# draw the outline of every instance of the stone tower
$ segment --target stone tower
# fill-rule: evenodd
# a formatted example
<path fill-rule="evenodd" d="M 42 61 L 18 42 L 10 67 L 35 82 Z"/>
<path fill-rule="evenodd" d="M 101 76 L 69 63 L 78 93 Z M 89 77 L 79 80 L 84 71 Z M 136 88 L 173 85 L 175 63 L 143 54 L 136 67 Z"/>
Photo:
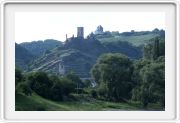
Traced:
<path fill-rule="evenodd" d="M 77 37 L 85 38 L 84 37 L 84 27 L 77 27 Z"/>

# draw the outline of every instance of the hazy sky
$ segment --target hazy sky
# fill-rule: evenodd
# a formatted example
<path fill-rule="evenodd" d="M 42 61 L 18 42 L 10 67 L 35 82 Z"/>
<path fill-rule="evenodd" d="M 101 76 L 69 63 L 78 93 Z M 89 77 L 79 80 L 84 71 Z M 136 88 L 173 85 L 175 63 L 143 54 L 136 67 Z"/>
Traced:
<path fill-rule="evenodd" d="M 56 39 L 61 41 L 65 41 L 65 36 L 67 33 L 70 38 L 74 33 L 75 37 L 77 33 L 77 27 L 79 26 L 83 26 L 85 35 L 86 36 L 90 33 L 95 31 L 98 25 L 102 25 L 104 29 L 104 31 L 117 31 L 121 32 L 134 30 L 136 31 L 140 31 L 153 30 L 154 28 L 165 29 L 165 13 L 157 12 L 19 12 L 15 13 L 15 41 L 18 43 L 39 40 L 52 39 Z"/>

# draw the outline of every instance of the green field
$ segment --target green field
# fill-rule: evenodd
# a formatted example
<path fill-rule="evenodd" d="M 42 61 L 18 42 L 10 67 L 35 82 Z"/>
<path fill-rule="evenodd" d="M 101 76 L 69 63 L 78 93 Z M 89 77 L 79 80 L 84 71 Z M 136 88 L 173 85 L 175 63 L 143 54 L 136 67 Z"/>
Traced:
<path fill-rule="evenodd" d="M 102 43 L 109 42 L 124 41 L 126 41 L 136 46 L 139 46 L 145 43 L 149 42 L 149 40 L 159 35 L 157 34 L 145 34 L 147 35 L 132 36 L 123 36 L 123 35 L 111 37 L 107 38 L 108 37 L 104 38 L 98 38 Z"/>
<path fill-rule="evenodd" d="M 100 100 L 97 100 L 93 98 L 87 97 L 83 95 L 73 95 L 79 100 L 75 101 L 71 101 L 57 102 L 46 99 L 45 99 L 34 93 L 33 92 L 32 96 L 26 96 L 22 94 L 16 94 L 16 102 L 15 107 L 16 111 L 126 111 L 141 110 L 139 111 L 148 110 L 162 110 L 160 109 L 159 109 L 159 105 L 155 104 L 154 105 L 150 104 L 148 108 L 144 109 L 142 108 L 140 103 L 136 102 L 122 103 L 109 102 Z"/>

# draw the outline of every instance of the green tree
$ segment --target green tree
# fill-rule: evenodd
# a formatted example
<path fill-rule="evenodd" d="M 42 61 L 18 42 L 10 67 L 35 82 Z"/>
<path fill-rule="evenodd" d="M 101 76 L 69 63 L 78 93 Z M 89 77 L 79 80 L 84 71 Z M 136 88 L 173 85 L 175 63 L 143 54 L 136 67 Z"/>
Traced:
<path fill-rule="evenodd" d="M 107 84 L 106 84 L 102 82 L 97 89 L 98 93 L 100 97 L 108 98 L 108 89 Z"/>
<path fill-rule="evenodd" d="M 100 83 L 101 79 L 100 81 L 101 77 L 101 69 L 100 65 L 101 67 L 100 63 L 96 63 L 91 70 L 91 74 L 95 80 L 96 83 L 99 84 L 100 84 Z"/>
<path fill-rule="evenodd" d="M 92 71 L 92 75 L 99 84 L 104 84 L 103 87 L 107 88 L 107 95 L 109 100 L 121 101 L 125 101 L 125 100 L 130 98 L 130 92 L 132 88 L 132 84 L 131 77 L 130 77 L 132 74 L 132 63 L 130 59 L 124 55 L 117 53 L 113 54 L 110 53 L 103 55 L 99 58 L 97 62 L 91 71 Z M 105 88 L 104 90 L 106 90 Z M 97 77 L 99 78 L 96 78 Z"/>
<path fill-rule="evenodd" d="M 16 68 L 15 69 L 15 84 L 17 87 L 18 83 L 20 83 L 21 82 L 23 78 L 22 71 L 20 69 Z"/>
<path fill-rule="evenodd" d="M 61 83 L 62 82 L 63 91 L 63 95 L 67 96 L 71 93 L 75 92 L 76 86 L 77 86 L 76 83 L 75 83 L 69 79 L 65 78 L 67 77 L 63 77 L 61 78 L 60 79 Z"/>
<path fill-rule="evenodd" d="M 149 60 L 153 59 L 153 52 L 152 48 L 153 50 L 153 46 L 150 42 L 150 44 L 146 44 L 143 49 L 143 55 L 144 59 L 149 59 Z"/>
<path fill-rule="evenodd" d="M 152 60 L 156 60 L 159 56 L 165 55 L 165 43 L 164 39 L 157 37 L 156 37 L 152 39 L 151 38 L 150 43 L 146 44 L 143 49 L 144 57 L 146 59 Z"/>
<path fill-rule="evenodd" d="M 135 87 L 132 92 L 132 99 L 135 100 L 140 100 L 145 108 L 146 107 L 148 106 L 148 103 L 160 103 L 163 108 L 165 104 L 165 70 L 164 57 L 159 57 L 156 61 L 152 61 L 149 65 L 149 63 L 144 65 L 143 67 L 139 69 L 138 78 L 140 79 L 136 79 L 134 80 L 138 81 Z"/>
<path fill-rule="evenodd" d="M 49 77 L 50 81 L 54 84 L 53 85 L 50 90 L 51 96 L 49 97 L 53 100 L 59 101 L 63 100 L 63 85 L 59 78 L 57 76 L 53 75 Z"/>
<path fill-rule="evenodd" d="M 70 72 L 66 75 L 66 78 L 70 80 L 75 83 L 77 88 L 81 88 L 84 87 L 84 84 L 81 80 L 78 75 L 77 75 L 73 72 L 72 71 Z"/>
<path fill-rule="evenodd" d="M 50 97 L 50 88 L 51 88 L 53 84 L 49 79 L 48 75 L 46 73 L 42 72 L 33 72 L 35 73 L 30 73 L 27 78 L 28 80 L 28 82 L 32 90 L 33 90 L 39 95 L 46 98 Z"/>
<path fill-rule="evenodd" d="M 165 41 L 163 40 L 161 40 L 159 44 L 159 56 L 165 56 Z"/>
<path fill-rule="evenodd" d="M 32 91 L 28 83 L 26 82 L 22 82 L 20 83 L 19 83 L 17 87 L 19 92 L 21 92 L 28 96 L 31 96 L 32 92 Z"/>
<path fill-rule="evenodd" d="M 157 36 L 154 40 L 153 53 L 153 59 L 157 59 L 159 56 L 159 38 Z"/>
<path fill-rule="evenodd" d="M 145 66 L 152 63 L 150 62 L 152 61 L 145 59 L 139 59 L 141 60 L 134 61 L 133 66 L 133 73 L 131 77 L 133 82 L 132 98 L 132 99 L 136 101 L 140 100 L 140 86 L 142 85 L 142 81 L 143 81 L 141 76 L 140 74 L 140 70 Z"/>
<path fill-rule="evenodd" d="M 149 65 L 148 65 L 141 70 L 140 73 L 142 77 L 143 81 L 142 82 L 143 89 L 142 87 L 142 101 L 145 107 L 146 106 L 147 106 L 148 101 L 149 102 L 153 102 L 153 103 L 157 102 L 161 103 L 162 106 L 164 106 L 165 88 L 165 71 L 164 67 L 165 68 L 163 63 L 153 63 Z"/>
<path fill-rule="evenodd" d="M 85 88 L 91 87 L 92 85 L 90 80 L 87 79 L 83 81 L 83 84 Z"/>

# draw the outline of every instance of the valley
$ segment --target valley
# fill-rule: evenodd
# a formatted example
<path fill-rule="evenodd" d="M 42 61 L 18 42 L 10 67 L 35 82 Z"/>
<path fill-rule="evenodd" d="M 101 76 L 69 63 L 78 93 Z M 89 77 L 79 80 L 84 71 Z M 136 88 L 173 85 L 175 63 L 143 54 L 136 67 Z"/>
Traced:
<path fill-rule="evenodd" d="M 48 39 L 41 41 L 24 42 L 19 44 L 15 43 L 15 56 L 16 68 L 15 72 L 16 88 L 15 111 L 19 111 L 136 111 L 134 110 L 143 111 L 165 111 L 165 77 L 164 73 L 165 65 L 165 31 L 163 30 L 155 29 L 151 31 L 134 31 L 118 33 L 120 32 L 103 31 L 101 26 L 98 26 L 97 30 L 86 37 L 84 37 L 83 28 L 77 28 L 77 37 L 73 36 L 69 38 L 66 36 L 66 41 L 60 41 L 52 39 Z"/>

